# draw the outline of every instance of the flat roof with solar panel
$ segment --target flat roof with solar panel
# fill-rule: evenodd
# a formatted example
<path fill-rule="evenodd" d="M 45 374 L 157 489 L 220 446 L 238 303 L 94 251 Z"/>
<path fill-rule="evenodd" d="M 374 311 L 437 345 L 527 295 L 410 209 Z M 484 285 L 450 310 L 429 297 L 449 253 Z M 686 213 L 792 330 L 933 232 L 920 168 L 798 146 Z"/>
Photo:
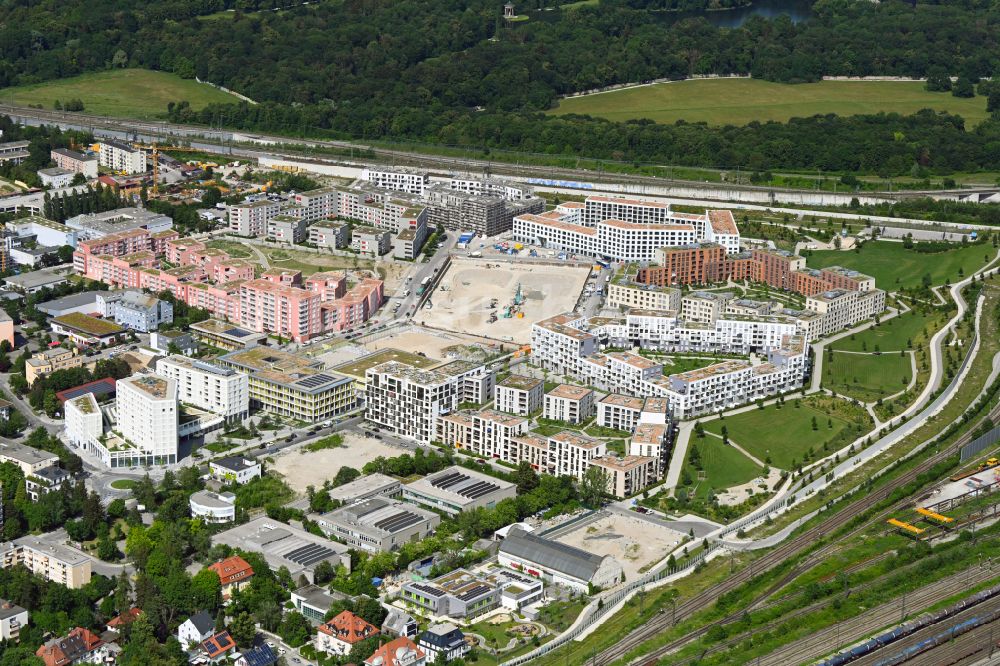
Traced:
<path fill-rule="evenodd" d="M 434 579 L 425 581 L 404 583 L 402 590 L 402 597 L 406 602 L 414 604 L 434 614 L 445 615 L 456 618 L 467 618 L 483 614 L 498 606 L 500 601 L 501 586 L 496 576 L 479 574 L 465 569 L 457 569 Z"/>
<path fill-rule="evenodd" d="M 348 505 L 319 516 L 311 516 L 325 533 L 350 545 L 372 552 L 389 552 L 414 538 L 422 538 L 429 535 L 440 522 L 439 515 L 407 503 L 381 496 L 377 496 Z"/>
<path fill-rule="evenodd" d="M 328 561 L 335 566 L 342 564 L 346 567 L 350 568 L 350 559 L 349 548 L 342 544 L 266 517 L 261 517 L 212 536 L 212 545 L 223 544 L 245 551 L 261 553 L 271 568 L 276 570 L 284 565 L 293 576 L 314 569 L 320 562 Z"/>
<path fill-rule="evenodd" d="M 490 507 L 502 500 L 516 495 L 516 485 L 501 479 L 489 476 L 483 473 L 457 466 L 453 466 L 414 482 L 403 486 L 403 498 L 430 508 L 442 510 L 454 515 L 463 511 L 479 507 Z"/>

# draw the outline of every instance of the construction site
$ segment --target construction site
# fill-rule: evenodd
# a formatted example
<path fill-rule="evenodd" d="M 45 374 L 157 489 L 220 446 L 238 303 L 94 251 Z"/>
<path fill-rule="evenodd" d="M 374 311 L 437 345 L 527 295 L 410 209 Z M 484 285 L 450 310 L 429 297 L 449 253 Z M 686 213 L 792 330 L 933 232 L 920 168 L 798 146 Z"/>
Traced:
<path fill-rule="evenodd" d="M 448 330 L 501 341 L 525 344 L 530 342 L 531 323 L 573 309 L 580 295 L 590 271 L 590 267 L 558 266 L 498 263 L 455 257 L 433 295 L 433 317 L 425 316 L 427 324 Z"/>

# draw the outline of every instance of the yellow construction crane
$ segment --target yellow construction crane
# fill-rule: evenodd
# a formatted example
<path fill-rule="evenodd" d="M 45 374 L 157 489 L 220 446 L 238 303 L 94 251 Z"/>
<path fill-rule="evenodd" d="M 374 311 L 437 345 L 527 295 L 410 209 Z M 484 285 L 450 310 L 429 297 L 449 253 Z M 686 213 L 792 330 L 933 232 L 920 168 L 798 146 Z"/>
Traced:
<path fill-rule="evenodd" d="M 134 147 L 140 149 L 151 150 L 152 160 L 153 166 L 152 170 L 153 184 L 152 191 L 153 195 L 158 195 L 159 178 L 158 157 L 160 148 L 158 144 L 154 142 L 153 144 L 149 145 L 138 143 L 133 144 Z M 165 149 L 171 151 L 196 152 L 201 152 L 200 150 L 188 147 L 169 146 Z"/>

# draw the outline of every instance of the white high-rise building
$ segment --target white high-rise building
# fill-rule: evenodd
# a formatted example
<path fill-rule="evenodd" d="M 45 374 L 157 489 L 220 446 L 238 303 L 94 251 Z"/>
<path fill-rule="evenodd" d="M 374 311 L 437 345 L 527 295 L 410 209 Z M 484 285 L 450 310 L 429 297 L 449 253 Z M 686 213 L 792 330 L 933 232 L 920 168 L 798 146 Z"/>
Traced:
<path fill-rule="evenodd" d="M 395 169 L 391 170 L 366 168 L 362 170 L 361 179 L 371 183 L 379 188 L 405 192 L 416 195 L 422 195 L 425 189 L 430 183 L 429 175 L 425 172 Z"/>
<path fill-rule="evenodd" d="M 118 427 L 127 444 L 137 448 L 149 464 L 172 464 L 177 462 L 178 440 L 178 416 L 177 383 L 175 379 L 153 375 L 135 375 L 117 381 L 117 408 Z"/>
<path fill-rule="evenodd" d="M 389 362 L 367 370 L 365 391 L 366 403 L 365 419 L 397 435 L 426 443 L 435 439 L 438 419 L 456 409 L 459 401 L 458 378 L 440 372 L 421 370 L 400 362 Z"/>
<path fill-rule="evenodd" d="M 249 398 L 248 375 L 233 370 L 183 356 L 174 355 L 157 361 L 155 374 L 176 380 L 177 396 L 179 400 L 224 417 L 228 422 L 238 422 L 246 419 L 249 414 Z"/>
<path fill-rule="evenodd" d="M 268 222 L 280 212 L 280 205 L 276 202 L 265 200 L 238 204 L 230 206 L 228 210 L 230 231 L 238 235 L 248 237 L 264 237 L 267 232 Z"/>
<path fill-rule="evenodd" d="M 99 143 L 99 164 L 115 171 L 130 174 L 146 172 L 146 152 L 123 142 L 107 139 Z"/>

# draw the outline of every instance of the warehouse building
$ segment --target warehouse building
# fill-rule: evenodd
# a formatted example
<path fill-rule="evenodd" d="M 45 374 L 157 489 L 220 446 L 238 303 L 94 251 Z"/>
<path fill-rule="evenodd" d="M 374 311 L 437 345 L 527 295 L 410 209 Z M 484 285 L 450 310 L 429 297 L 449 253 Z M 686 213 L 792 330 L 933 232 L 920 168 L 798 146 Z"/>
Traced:
<path fill-rule="evenodd" d="M 452 515 L 480 507 L 487 508 L 493 507 L 502 500 L 516 496 L 516 485 L 509 482 L 458 466 L 453 466 L 403 486 L 403 499 Z"/>
<path fill-rule="evenodd" d="M 358 549 L 373 553 L 397 551 L 404 544 L 418 541 L 431 535 L 440 522 L 440 517 L 433 512 L 424 510 L 407 503 L 383 497 L 373 497 L 332 511 L 314 518 L 319 527 L 329 536 Z"/>

